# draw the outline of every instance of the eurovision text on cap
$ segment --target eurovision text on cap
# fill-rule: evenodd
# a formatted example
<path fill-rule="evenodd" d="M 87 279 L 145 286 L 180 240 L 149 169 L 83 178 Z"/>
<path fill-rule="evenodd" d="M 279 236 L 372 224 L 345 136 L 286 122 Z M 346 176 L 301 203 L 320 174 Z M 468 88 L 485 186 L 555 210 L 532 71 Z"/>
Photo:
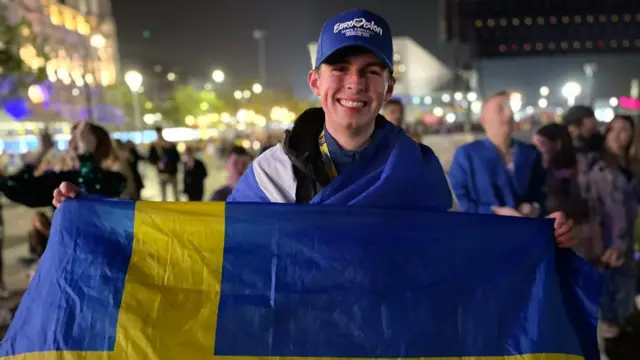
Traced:
<path fill-rule="evenodd" d="M 354 10 L 333 17 L 324 24 L 321 31 L 316 58 L 316 66 L 322 63 L 331 55 L 337 51 L 350 46 L 357 46 L 365 48 L 371 51 L 383 61 L 387 67 L 392 69 L 393 45 L 389 26 L 385 20 L 379 16 L 367 10 Z"/>

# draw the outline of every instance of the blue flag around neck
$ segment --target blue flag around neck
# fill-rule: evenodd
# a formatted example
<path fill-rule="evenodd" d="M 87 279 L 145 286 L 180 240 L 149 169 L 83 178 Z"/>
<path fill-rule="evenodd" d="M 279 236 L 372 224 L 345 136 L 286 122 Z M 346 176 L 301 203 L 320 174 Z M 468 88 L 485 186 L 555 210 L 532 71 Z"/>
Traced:
<path fill-rule="evenodd" d="M 222 203 L 167 203 L 116 201 L 83 198 L 67 201 L 55 213 L 49 245 L 0 349 L 0 359 L 288 359 L 292 360 L 313 359 L 561 360 L 596 359 L 591 352 L 596 344 L 595 322 L 598 307 L 588 306 L 599 294 L 596 272 L 578 261 L 559 264 L 561 255 L 555 248 L 552 221 L 546 220 L 442 212 L 385 210 L 325 205 Z"/>

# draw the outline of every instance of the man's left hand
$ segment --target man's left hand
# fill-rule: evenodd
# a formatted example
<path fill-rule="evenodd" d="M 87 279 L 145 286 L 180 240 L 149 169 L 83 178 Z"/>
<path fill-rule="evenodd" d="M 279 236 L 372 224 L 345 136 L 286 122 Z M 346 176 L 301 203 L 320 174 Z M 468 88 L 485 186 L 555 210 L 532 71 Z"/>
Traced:
<path fill-rule="evenodd" d="M 567 218 L 563 212 L 555 212 L 546 217 L 556 220 L 554 222 L 554 233 L 556 241 L 556 245 L 561 248 L 568 248 L 574 244 L 574 239 L 572 235 L 572 228 L 573 224 L 572 220 Z"/>
<path fill-rule="evenodd" d="M 502 216 L 509 216 L 522 217 L 523 215 L 517 210 L 516 209 L 504 206 L 492 206 L 492 210 L 494 214 Z"/>

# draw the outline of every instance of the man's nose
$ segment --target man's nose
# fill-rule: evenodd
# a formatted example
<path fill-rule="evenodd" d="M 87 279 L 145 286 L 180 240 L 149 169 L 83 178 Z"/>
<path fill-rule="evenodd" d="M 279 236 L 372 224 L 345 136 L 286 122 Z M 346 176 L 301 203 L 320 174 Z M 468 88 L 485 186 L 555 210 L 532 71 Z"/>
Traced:
<path fill-rule="evenodd" d="M 350 71 L 345 80 L 346 86 L 349 90 L 356 92 L 365 91 L 366 89 L 366 77 L 362 74 L 356 71 Z"/>

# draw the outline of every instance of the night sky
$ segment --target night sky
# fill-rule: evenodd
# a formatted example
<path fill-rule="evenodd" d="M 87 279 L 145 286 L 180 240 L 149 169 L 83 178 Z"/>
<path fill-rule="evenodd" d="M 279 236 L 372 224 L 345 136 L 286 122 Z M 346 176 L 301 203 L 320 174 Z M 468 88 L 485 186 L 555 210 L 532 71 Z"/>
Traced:
<path fill-rule="evenodd" d="M 123 66 L 131 64 L 161 64 L 166 68 L 177 67 L 193 75 L 208 76 L 214 67 L 222 68 L 230 81 L 234 79 L 249 80 L 258 79 L 257 45 L 251 34 L 255 28 L 267 29 L 267 57 L 268 81 L 272 86 L 291 87 L 299 94 L 309 94 L 306 83 L 310 62 L 307 44 L 317 39 L 322 23 L 333 14 L 355 8 L 363 7 L 378 13 L 387 19 L 395 36 L 405 35 L 410 36 L 446 64 L 453 64 L 452 45 L 440 41 L 438 0 L 417 1 L 413 0 L 247 0 L 224 1 L 204 0 L 112 0 L 113 10 L 118 27 L 120 50 Z M 483 91 L 494 91 L 500 89 L 537 89 L 544 84 L 557 91 L 568 80 L 582 80 L 582 64 L 588 61 L 596 61 L 600 68 L 596 81 L 596 96 L 625 95 L 631 75 L 640 76 L 640 57 L 636 55 L 599 55 L 595 56 L 564 56 L 549 58 L 510 59 L 485 61 L 480 69 L 486 80 L 481 83 Z M 145 39 L 142 33 L 147 29 L 151 36 Z"/>

